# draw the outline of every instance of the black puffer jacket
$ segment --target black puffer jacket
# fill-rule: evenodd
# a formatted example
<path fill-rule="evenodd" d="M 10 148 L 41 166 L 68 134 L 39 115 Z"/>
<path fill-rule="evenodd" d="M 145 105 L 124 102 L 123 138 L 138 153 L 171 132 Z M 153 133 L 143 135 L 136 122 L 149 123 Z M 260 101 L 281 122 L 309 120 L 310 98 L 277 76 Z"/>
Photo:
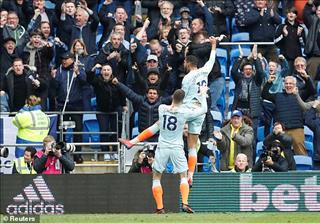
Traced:
<path fill-rule="evenodd" d="M 146 96 L 142 96 L 137 94 L 129 88 L 120 82 L 118 85 L 117 85 L 119 89 L 134 105 L 134 106 L 138 108 L 138 127 L 140 132 L 141 132 L 156 122 L 159 118 L 158 109 L 161 103 L 162 104 L 167 104 L 171 103 L 171 96 L 167 97 L 159 97 L 154 103 L 150 103 L 147 98 Z"/>
<path fill-rule="evenodd" d="M 97 77 L 94 72 L 90 71 L 87 71 L 87 80 L 94 88 L 94 90 L 96 95 L 97 105 L 97 111 L 106 112 L 114 112 L 120 106 L 124 106 L 126 105 L 126 101 L 124 95 L 122 95 L 118 88 L 109 81 L 107 82 L 103 80 L 101 76 Z"/>

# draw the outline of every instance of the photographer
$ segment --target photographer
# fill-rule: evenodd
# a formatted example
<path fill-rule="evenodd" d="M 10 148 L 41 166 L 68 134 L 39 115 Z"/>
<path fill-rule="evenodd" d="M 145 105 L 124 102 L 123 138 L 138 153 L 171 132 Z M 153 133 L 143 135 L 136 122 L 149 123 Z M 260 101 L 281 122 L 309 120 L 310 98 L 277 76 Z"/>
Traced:
<path fill-rule="evenodd" d="M 134 157 L 131 168 L 130 167 L 129 173 L 151 173 L 152 171 L 152 166 L 154 159 L 155 154 L 154 151 L 149 149 L 150 148 L 144 148 L 146 149 L 142 149 L 138 150 Z"/>
<path fill-rule="evenodd" d="M 69 153 L 72 150 L 74 150 L 74 145 L 70 144 L 69 145 L 63 142 L 56 143 L 55 139 L 49 135 L 44 138 L 43 143 L 44 149 L 37 152 L 34 158 L 34 168 L 38 174 L 42 173 L 43 174 L 55 174 L 70 173 L 74 168 L 74 163 Z"/>
<path fill-rule="evenodd" d="M 288 170 L 288 163 L 286 159 L 282 156 L 283 149 L 283 145 L 281 144 L 279 140 L 275 140 L 270 146 L 264 148 L 264 150 L 260 157 L 252 169 L 252 172 L 287 172 Z"/>
<path fill-rule="evenodd" d="M 263 141 L 263 145 L 267 147 L 271 146 L 271 145 L 275 140 L 279 140 L 283 147 L 284 158 L 287 160 L 288 164 L 288 170 L 296 170 L 296 166 L 294 158 L 294 156 L 292 148 L 292 141 L 293 141 L 292 137 L 285 133 L 285 129 L 284 125 L 280 122 L 275 122 L 273 126 L 272 133 L 266 136 L 264 140 Z"/>

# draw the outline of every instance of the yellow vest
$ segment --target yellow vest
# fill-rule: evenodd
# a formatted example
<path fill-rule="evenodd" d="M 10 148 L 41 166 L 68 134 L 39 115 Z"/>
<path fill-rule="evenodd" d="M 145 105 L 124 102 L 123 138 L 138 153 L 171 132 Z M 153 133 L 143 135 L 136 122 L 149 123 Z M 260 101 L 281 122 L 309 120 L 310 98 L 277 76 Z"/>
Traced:
<path fill-rule="evenodd" d="M 24 157 L 21 157 L 19 158 L 14 161 L 16 169 L 19 174 L 37 174 L 37 173 L 34 169 L 32 165 L 31 166 L 31 172 L 30 170 L 27 165 L 28 164 L 24 161 Z"/>
<path fill-rule="evenodd" d="M 48 135 L 50 124 L 50 119 L 45 113 L 40 110 L 35 110 L 33 111 L 26 111 L 16 114 L 16 115 L 13 119 L 13 123 L 18 129 L 18 131 L 17 136 L 22 139 L 25 140 L 33 142 L 42 142 L 43 139 Z"/>

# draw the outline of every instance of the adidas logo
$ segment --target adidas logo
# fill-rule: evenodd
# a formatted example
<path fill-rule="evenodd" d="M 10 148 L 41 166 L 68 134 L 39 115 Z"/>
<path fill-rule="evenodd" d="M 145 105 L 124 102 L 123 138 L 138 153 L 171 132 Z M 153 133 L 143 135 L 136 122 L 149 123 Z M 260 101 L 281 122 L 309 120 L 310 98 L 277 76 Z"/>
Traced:
<path fill-rule="evenodd" d="M 21 214 L 26 215 L 37 214 L 35 215 L 44 214 L 64 214 L 64 205 L 60 204 L 55 204 L 55 199 L 51 192 L 42 176 L 39 176 L 33 179 L 33 184 L 29 185 L 23 189 L 23 193 L 19 194 L 13 198 L 14 204 L 10 204 L 5 211 L 9 214 Z"/>

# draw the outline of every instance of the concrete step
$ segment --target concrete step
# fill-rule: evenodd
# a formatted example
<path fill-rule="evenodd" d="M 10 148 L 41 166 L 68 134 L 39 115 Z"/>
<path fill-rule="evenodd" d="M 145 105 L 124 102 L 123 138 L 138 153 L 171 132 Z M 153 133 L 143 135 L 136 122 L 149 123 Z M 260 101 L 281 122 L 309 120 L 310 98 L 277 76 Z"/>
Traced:
<path fill-rule="evenodd" d="M 111 173 L 117 173 L 118 171 L 118 162 L 116 161 L 85 161 L 84 163 L 80 164 L 76 164 L 75 167 L 74 171 L 71 173 L 76 174 L 92 174 Z"/>

